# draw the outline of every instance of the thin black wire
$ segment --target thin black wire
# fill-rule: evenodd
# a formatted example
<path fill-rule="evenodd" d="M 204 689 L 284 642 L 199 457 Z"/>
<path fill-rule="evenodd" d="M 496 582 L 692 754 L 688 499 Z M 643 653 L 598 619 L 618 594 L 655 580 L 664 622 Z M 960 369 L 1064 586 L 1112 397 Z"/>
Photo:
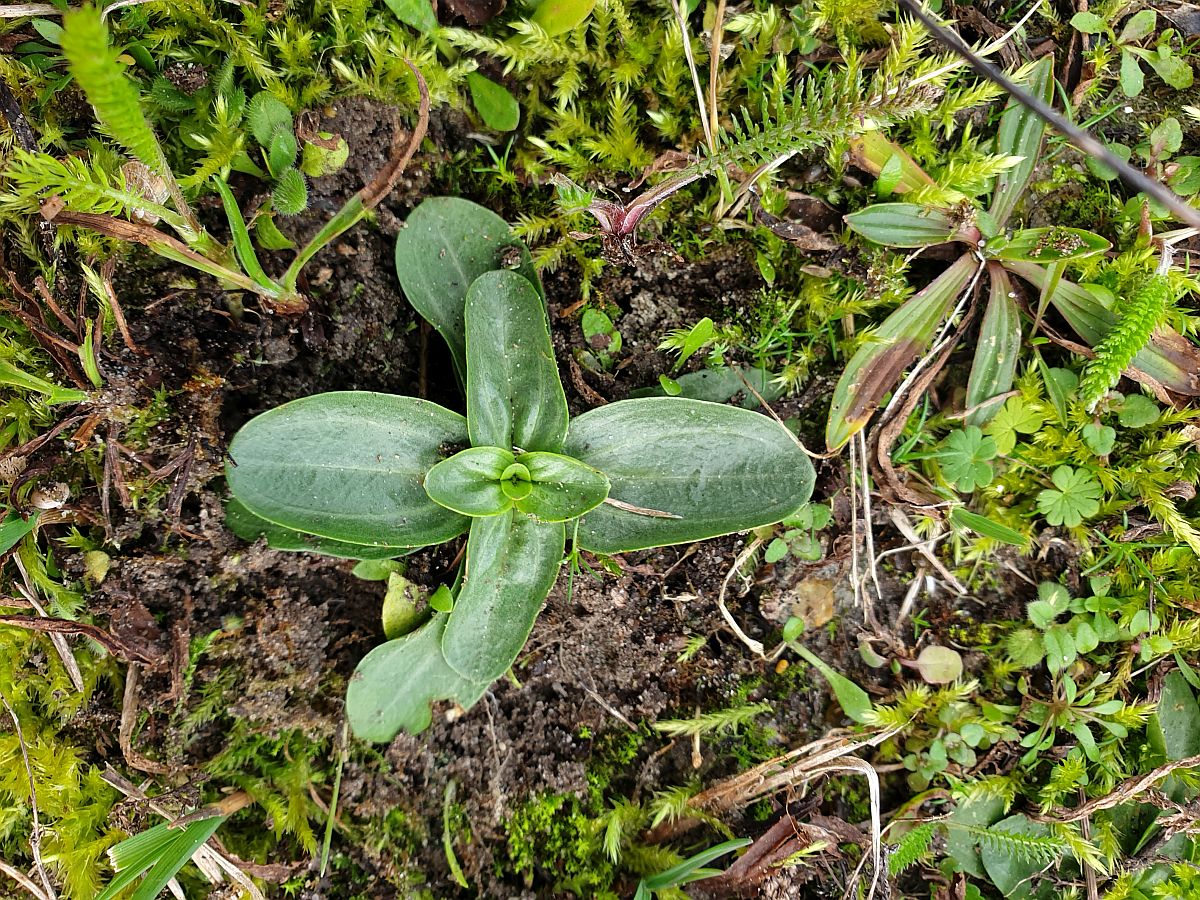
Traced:
<path fill-rule="evenodd" d="M 996 67 L 973 52 L 958 35 L 935 22 L 914 0 L 897 0 L 899 4 L 923 25 L 935 39 L 962 57 L 977 73 L 1004 89 L 1007 93 L 1064 136 L 1077 148 L 1117 172 L 1120 178 L 1132 188 L 1151 197 L 1167 207 L 1177 219 L 1191 226 L 1200 228 L 1200 213 L 1166 186 L 1150 178 L 1117 156 L 1091 134 L 1078 128 L 1058 112 L 1010 80 Z"/>

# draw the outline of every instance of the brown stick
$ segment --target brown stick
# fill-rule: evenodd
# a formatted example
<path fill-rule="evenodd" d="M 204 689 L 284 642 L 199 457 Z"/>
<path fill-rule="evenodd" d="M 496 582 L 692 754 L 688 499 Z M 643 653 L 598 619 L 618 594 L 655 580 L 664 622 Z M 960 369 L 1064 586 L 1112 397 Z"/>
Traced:
<path fill-rule="evenodd" d="M 80 337 L 77 324 L 68 317 L 57 303 L 43 278 L 39 275 L 35 279 L 35 286 L 42 299 L 60 321 L 76 338 Z"/>
<path fill-rule="evenodd" d="M 891 462 L 890 450 L 920 398 L 924 396 L 931 383 L 941 371 L 952 352 L 973 322 L 978 303 L 978 292 L 973 288 L 972 298 L 957 330 L 939 351 L 937 356 L 909 387 L 907 395 L 891 417 L 882 422 L 875 430 L 871 437 L 873 461 L 880 484 L 891 492 L 891 496 L 883 495 L 892 502 L 901 501 L 920 507 L 930 506 L 928 498 L 922 496 L 900 481 Z"/>
<path fill-rule="evenodd" d="M 389 194 L 419 147 L 425 136 L 429 122 L 430 98 L 425 81 L 421 73 L 410 60 L 403 60 L 416 77 L 420 97 L 418 113 L 418 120 L 406 147 L 402 149 L 401 132 L 398 121 L 394 123 L 392 148 L 390 158 L 384 166 L 358 193 L 362 203 L 368 209 L 373 208 Z"/>
<path fill-rule="evenodd" d="M 137 355 L 148 355 L 148 352 L 137 346 L 130 333 L 128 325 L 114 290 L 111 279 L 116 262 L 115 258 L 105 262 L 101 269 L 100 274 L 101 281 L 118 329 L 127 348 Z"/>
<path fill-rule="evenodd" d="M 139 677 L 139 670 L 136 663 L 131 663 L 127 670 L 125 688 L 123 695 L 121 717 L 119 729 L 119 744 L 126 761 L 131 767 L 150 774 L 166 774 L 172 771 L 171 767 L 147 758 L 135 749 L 132 744 L 133 733 L 137 719 L 137 688 Z"/>
<path fill-rule="evenodd" d="M 36 869 L 43 885 L 45 895 L 52 900 L 56 900 L 57 895 L 43 863 L 40 850 L 42 831 L 39 816 L 35 779 L 28 752 L 18 717 L 6 698 L 0 693 L 0 701 L 11 718 L 18 741 L 29 782 L 30 800 L 32 823 L 31 835 L 29 840 L 31 853 L 34 859 Z"/>
<path fill-rule="evenodd" d="M 151 656 L 95 625 L 63 619 L 16 615 L 1 615 L 0 624 L 53 635 L 83 635 L 99 643 L 114 656 L 126 662 L 137 662 L 152 667 L 158 667 L 162 662 L 161 658 Z"/>
<path fill-rule="evenodd" d="M 37 900 L 50 900 L 40 887 L 19 870 L 0 859 L 0 874 L 6 875 L 13 880 L 27 891 Z"/>
<path fill-rule="evenodd" d="M 1087 818 L 1102 810 L 1109 809 L 1128 802 L 1149 789 L 1157 782 L 1179 769 L 1200 767 L 1200 754 L 1186 758 L 1167 762 L 1142 775 L 1126 779 L 1107 795 L 1093 799 L 1072 809 L 1060 809 L 1047 816 L 1030 816 L 1037 821 L 1052 823 L 1073 823 Z"/>

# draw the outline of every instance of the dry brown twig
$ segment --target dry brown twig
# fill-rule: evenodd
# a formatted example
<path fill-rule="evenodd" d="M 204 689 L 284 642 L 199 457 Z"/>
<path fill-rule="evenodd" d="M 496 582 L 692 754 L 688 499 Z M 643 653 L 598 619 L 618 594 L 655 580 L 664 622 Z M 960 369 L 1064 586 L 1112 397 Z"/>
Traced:
<path fill-rule="evenodd" d="M 1177 770 L 1200 767 L 1200 754 L 1186 758 L 1167 762 L 1142 775 L 1132 777 L 1122 782 L 1111 792 L 1101 797 L 1095 798 L 1072 809 L 1059 809 L 1049 816 L 1031 815 L 1031 819 L 1041 822 L 1062 824 L 1079 822 L 1092 816 L 1097 812 L 1115 807 L 1133 800 L 1153 787 L 1156 783 Z"/>
<path fill-rule="evenodd" d="M 719 77 L 721 61 L 721 50 L 726 4 L 726 0 L 717 0 L 712 29 L 710 36 L 710 59 L 709 72 L 708 117 L 713 130 L 714 138 L 720 129 L 719 121 L 718 100 Z M 716 146 L 710 142 L 710 151 L 715 152 Z"/>
<path fill-rule="evenodd" d="M 724 620 L 737 637 L 757 656 L 765 658 L 764 645 L 746 634 L 729 611 L 725 603 L 726 596 L 731 582 L 733 578 L 753 555 L 764 543 L 761 538 L 754 538 L 743 550 L 738 556 L 728 571 L 722 583 L 717 600 L 717 607 Z"/>
<path fill-rule="evenodd" d="M 100 644 L 111 654 L 124 662 L 138 662 L 153 668 L 159 667 L 163 661 L 162 657 L 153 657 L 111 633 L 95 625 L 71 620 L 40 616 L 0 615 L 0 625 L 6 625 L 51 635 L 81 635 L 89 638 Z"/>
<path fill-rule="evenodd" d="M 130 767 L 143 772 L 162 775 L 174 771 L 171 767 L 150 759 L 135 749 L 132 744 L 133 734 L 137 719 L 137 703 L 138 697 L 137 688 L 140 671 L 137 663 L 129 663 L 127 670 L 126 681 L 123 695 L 121 717 L 118 737 L 123 756 Z"/>
<path fill-rule="evenodd" d="M 712 152 L 716 149 L 714 132 L 708 114 L 704 98 L 704 94 L 699 77 L 690 41 L 685 11 L 678 0 L 671 0 L 678 24 L 681 30 L 681 38 L 686 62 L 692 79 L 697 101 L 697 107 L 707 145 Z"/>
<path fill-rule="evenodd" d="M 42 895 L 49 900 L 56 900 L 57 894 L 46 870 L 40 852 L 42 829 L 39 817 L 35 778 L 20 723 L 15 711 L 5 696 L 0 693 L 0 700 L 12 721 L 29 782 L 30 802 L 32 826 L 29 842 L 30 852 L 34 860 L 35 868 L 42 883 Z"/>
<path fill-rule="evenodd" d="M 76 691 L 82 693 L 85 689 L 85 683 L 80 668 L 64 635 L 51 632 L 49 637 Z M 50 618 L 39 601 L 27 570 L 19 555 L 14 554 L 12 559 L 22 577 L 22 582 L 14 586 L 40 617 Z"/>
<path fill-rule="evenodd" d="M 828 771 L 830 765 L 846 766 L 858 764 L 845 762 L 863 748 L 876 746 L 899 732 L 901 727 L 893 727 L 859 740 L 848 740 L 844 732 L 835 732 L 716 784 L 692 798 L 691 807 L 708 815 L 720 816 L 770 795 L 782 789 L 806 782 Z M 700 817 L 685 816 L 670 822 L 665 822 L 648 831 L 643 837 L 647 842 L 656 843 L 673 840 L 704 823 Z"/>

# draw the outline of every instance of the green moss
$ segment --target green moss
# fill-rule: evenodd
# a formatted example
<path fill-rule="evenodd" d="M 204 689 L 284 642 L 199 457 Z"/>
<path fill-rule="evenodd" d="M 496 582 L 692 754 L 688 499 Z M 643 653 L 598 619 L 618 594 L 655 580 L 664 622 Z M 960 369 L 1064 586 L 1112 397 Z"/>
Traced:
<path fill-rule="evenodd" d="M 537 881 L 552 885 L 556 891 L 570 891 L 580 896 L 593 896 L 613 883 L 614 867 L 603 852 L 598 821 L 585 808 L 579 799 L 571 795 L 548 793 L 532 797 L 516 810 L 506 824 L 508 862 L 498 874 L 514 874 L 530 885 Z"/>
<path fill-rule="evenodd" d="M 644 726 L 636 731 L 622 729 L 603 732 L 595 738 L 586 768 L 586 774 L 591 802 L 597 805 L 602 802 L 603 796 L 613 780 L 628 770 L 629 766 L 637 757 L 651 732 Z"/>

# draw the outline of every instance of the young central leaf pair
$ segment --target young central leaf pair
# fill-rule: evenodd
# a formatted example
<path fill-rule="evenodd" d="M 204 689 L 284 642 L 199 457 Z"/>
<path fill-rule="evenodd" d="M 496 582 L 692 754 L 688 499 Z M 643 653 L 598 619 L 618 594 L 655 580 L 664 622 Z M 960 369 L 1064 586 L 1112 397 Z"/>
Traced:
<path fill-rule="evenodd" d="M 573 551 L 613 554 L 700 540 L 777 523 L 809 499 L 815 474 L 806 454 L 789 432 L 771 419 L 749 410 L 682 398 L 645 398 L 607 404 L 571 420 L 551 345 L 543 297 L 526 250 L 497 215 L 464 200 L 427 199 L 409 218 L 397 241 L 397 268 L 407 298 L 447 341 L 458 379 L 466 386 L 466 417 L 424 400 L 365 392 L 337 392 L 301 399 L 260 415 L 243 427 L 230 444 L 228 525 L 243 537 L 265 536 L 273 546 L 362 559 L 390 558 L 470 532 L 450 612 L 428 611 L 413 630 L 373 650 L 359 666 L 347 692 L 347 714 L 357 736 L 384 742 L 401 729 L 416 733 L 430 724 L 432 702 L 448 699 L 468 708 L 515 662 L 557 577 L 569 534 Z"/>
<path fill-rule="evenodd" d="M 501 270 L 484 273 L 473 281 L 466 295 L 464 314 L 468 437 L 472 446 L 435 464 L 423 478 L 430 499 L 449 510 L 471 518 L 465 577 L 440 645 L 447 663 L 458 675 L 479 682 L 490 682 L 505 673 L 524 644 L 541 604 L 556 578 L 565 545 L 565 521 L 578 518 L 604 501 L 611 485 L 603 473 L 561 452 L 568 430 L 568 409 L 551 347 L 542 298 L 528 280 L 516 271 Z"/>

